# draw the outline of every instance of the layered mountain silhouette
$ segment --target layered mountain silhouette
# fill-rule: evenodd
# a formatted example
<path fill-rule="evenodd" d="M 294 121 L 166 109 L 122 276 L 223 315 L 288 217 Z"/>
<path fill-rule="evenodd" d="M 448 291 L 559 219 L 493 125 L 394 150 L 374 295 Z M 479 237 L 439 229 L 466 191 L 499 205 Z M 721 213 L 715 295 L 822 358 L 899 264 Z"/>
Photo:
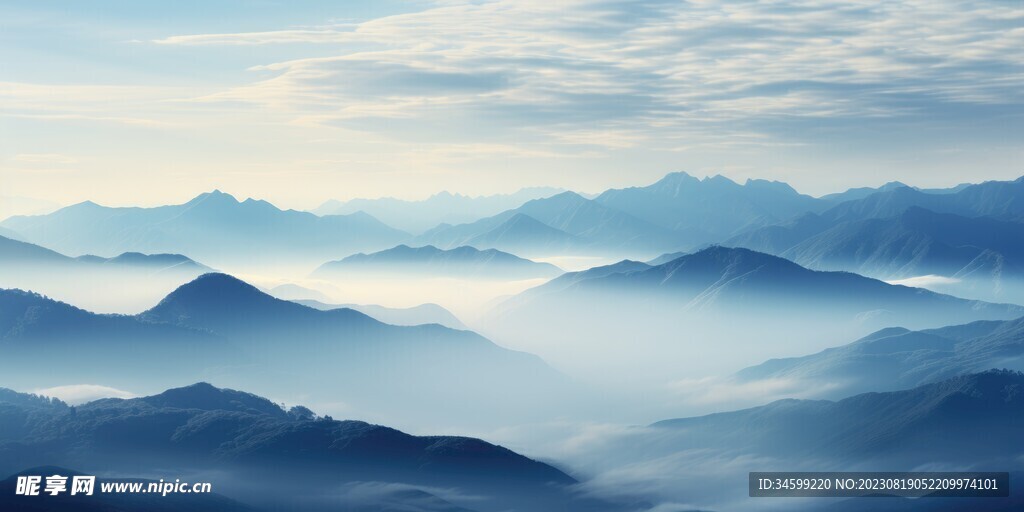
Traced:
<path fill-rule="evenodd" d="M 0 347 L 4 355 L 0 365 L 9 385 L 22 384 L 44 387 L 48 386 L 38 369 L 40 361 L 46 361 L 47 368 L 61 373 L 63 378 L 88 380 L 103 377 L 114 383 L 136 383 L 148 380 L 201 376 L 200 368 L 229 364 L 244 364 L 247 360 L 229 341 L 212 333 L 166 324 L 156 324 L 126 315 L 99 315 L 33 293 L 16 290 L 0 290 Z"/>
<path fill-rule="evenodd" d="M 98 382 L 120 389 L 146 389 L 174 378 L 216 376 L 223 381 L 285 396 L 295 392 L 324 399 L 342 396 L 348 406 L 374 414 L 438 423 L 493 424 L 513 415 L 542 416 L 572 389 L 567 380 L 534 355 L 503 349 L 477 334 L 433 324 L 411 327 L 387 325 L 352 309 L 319 310 L 269 296 L 250 285 L 225 274 L 206 274 L 172 292 L 154 307 L 136 316 L 98 315 L 27 292 L 9 291 L 0 292 L 0 344 L 8 351 L 0 366 L 10 384 L 32 389 L 53 386 L 52 381 L 23 362 L 44 360 L 71 382 Z M 492 401 L 496 395 L 504 396 L 500 407 Z M 540 389 L 547 395 L 538 401 Z"/>
<path fill-rule="evenodd" d="M 378 305 L 354 304 L 330 304 L 308 299 L 293 301 L 306 306 L 321 310 L 329 310 L 346 308 L 358 311 L 386 324 L 401 326 L 414 326 L 428 324 L 438 324 L 455 330 L 467 330 L 468 328 L 451 312 L 439 305 L 430 303 L 406 308 L 391 308 Z"/>
<path fill-rule="evenodd" d="M 156 254 L 126 253 L 110 258 L 88 255 L 73 258 L 37 245 L 0 237 L 0 288 L 16 288 L 29 289 L 103 311 L 137 311 L 161 297 L 174 288 L 212 269 L 180 254 Z"/>
<path fill-rule="evenodd" d="M 889 391 L 903 389 L 996 367 L 1024 370 L 1024 318 L 1007 321 L 981 321 L 963 325 L 916 331 L 897 327 L 884 329 L 846 345 L 828 349 L 808 356 L 769 360 L 762 364 L 742 370 L 735 375 L 740 382 L 763 380 L 790 380 L 797 386 L 811 391 L 813 396 L 832 398 L 872 391 Z"/>
<path fill-rule="evenodd" d="M 838 221 L 893 217 L 914 206 L 923 208 L 940 213 L 950 213 L 969 217 L 988 216 L 1009 220 L 1020 219 L 1024 212 L 1024 178 L 1011 181 L 991 181 L 959 187 L 954 192 L 934 193 L 907 187 L 897 187 L 870 195 L 862 199 L 844 202 L 824 212 L 823 215 L 830 219 Z"/>
<path fill-rule="evenodd" d="M 880 281 L 845 272 L 823 272 L 810 270 L 785 259 L 745 249 L 714 246 L 656 266 L 633 262 L 595 269 L 593 273 L 576 273 L 523 293 L 522 298 L 510 300 L 505 308 L 514 308 L 534 297 L 571 299 L 593 293 L 652 295 L 661 300 L 671 301 L 690 311 L 747 308 L 773 313 L 801 304 L 816 308 L 823 307 L 855 314 L 875 310 L 884 310 L 894 313 L 905 312 L 912 317 L 920 317 L 914 323 L 929 322 L 928 317 L 939 315 L 948 322 L 951 315 L 967 318 L 988 313 L 996 317 L 1010 317 L 1024 311 L 1021 307 L 969 301 L 908 287 L 890 285 Z M 564 287 L 563 283 L 571 279 L 576 280 L 570 287 Z"/>
<path fill-rule="evenodd" d="M 924 190 L 903 186 L 884 187 L 878 191 L 858 198 L 842 202 L 818 213 L 808 212 L 769 226 L 749 230 L 726 240 L 724 245 L 745 247 L 775 254 L 781 254 L 788 249 L 811 237 L 847 222 L 897 218 L 912 208 L 965 217 L 991 217 L 998 220 L 1018 221 L 1024 218 L 1024 178 L 1013 181 L 993 181 L 970 185 L 964 185 L 945 190 Z"/>
<path fill-rule="evenodd" d="M 311 276 L 322 278 L 374 275 L 409 275 L 429 277 L 462 277 L 496 279 L 521 279 L 557 276 L 562 271 L 552 264 L 536 262 L 494 249 L 481 250 L 468 246 L 445 250 L 433 246 L 413 247 L 401 244 L 391 249 L 369 254 L 358 254 L 323 264 Z"/>
<path fill-rule="evenodd" d="M 665 420 L 651 426 L 670 435 L 676 451 L 699 448 L 775 458 L 781 461 L 798 461 L 802 459 L 821 461 L 821 470 L 853 461 L 863 466 L 871 461 L 891 463 L 890 468 L 908 468 L 937 463 L 978 465 L 983 462 L 1007 464 L 1024 446 L 1019 433 L 1024 421 L 1024 373 L 994 370 L 952 378 L 902 391 L 862 394 L 837 401 L 782 400 L 751 409 L 692 418 Z M 988 439 L 985 443 L 973 442 L 979 438 Z"/>
<path fill-rule="evenodd" d="M 516 193 L 474 197 L 442 191 L 422 201 L 410 201 L 391 198 L 369 199 L 356 199 L 348 201 L 327 201 L 312 212 L 320 215 L 345 215 L 364 212 L 391 226 L 412 233 L 420 233 L 441 224 L 457 224 L 473 222 L 520 206 L 527 201 L 549 197 L 564 191 L 546 187 L 523 188 Z"/>
<path fill-rule="evenodd" d="M 804 353 L 816 351 L 887 326 L 898 325 L 919 329 L 985 319 L 1004 320 L 1024 315 L 1020 306 L 965 300 L 916 288 L 892 285 L 852 273 L 813 271 L 779 257 L 748 250 L 715 246 L 656 266 L 632 261 L 567 275 L 522 293 L 498 305 L 485 320 L 486 332 L 497 339 L 528 340 L 536 344 L 524 347 L 558 364 L 574 364 L 578 359 L 571 354 L 590 346 L 587 361 L 596 363 L 604 353 L 605 364 L 640 369 L 649 377 L 726 368 L 731 365 L 748 365 L 782 353 Z"/>
<path fill-rule="evenodd" d="M 705 233 L 703 239 L 690 239 L 693 244 L 712 242 L 753 226 L 772 224 L 806 212 L 824 209 L 823 203 L 809 196 L 801 195 L 786 183 L 761 180 L 749 180 L 742 186 L 720 175 L 699 180 L 681 171 L 668 175 L 650 186 L 608 190 L 597 197 L 595 201 L 649 222 L 678 232 Z"/>
<path fill-rule="evenodd" d="M 135 270 L 142 270 L 154 273 L 192 273 L 197 276 L 212 269 L 180 254 L 145 254 L 129 252 L 110 258 L 88 255 L 73 258 L 40 246 L 0 236 L 0 263 L 3 263 L 5 271 L 19 271 L 32 270 L 59 271 L 67 269 L 88 270 L 96 271 L 116 268 Z"/>
<path fill-rule="evenodd" d="M 341 216 L 319 217 L 310 213 L 279 209 L 268 202 L 250 199 L 240 202 L 228 194 L 216 191 L 202 194 L 185 204 L 150 208 L 110 208 L 87 202 L 67 207 L 47 215 L 8 218 L 1 224 L 20 233 L 28 240 L 65 253 L 80 254 L 86 253 L 101 254 L 128 252 L 184 253 L 216 265 L 227 263 L 239 264 L 262 260 L 277 261 L 283 260 L 322 261 L 332 254 L 391 246 L 407 238 L 408 234 L 389 227 L 364 213 Z"/>
<path fill-rule="evenodd" d="M 1016 300 L 1024 295 L 1012 293 L 1024 276 L 1024 224 L 985 217 L 967 217 L 951 214 L 941 214 L 913 206 L 895 218 L 845 222 L 807 239 L 782 252 L 782 256 L 808 267 L 825 270 L 846 270 L 886 279 L 899 279 L 930 275 L 944 276 L 966 282 L 961 288 L 972 286 L 979 289 L 972 291 L 989 299 Z"/>
<path fill-rule="evenodd" d="M 277 509 L 274 504 L 293 503 L 297 493 L 305 497 L 308 510 L 326 510 L 359 496 L 345 496 L 339 484 L 360 482 L 406 486 L 406 496 L 423 499 L 425 493 L 409 494 L 409 486 L 457 490 L 477 510 L 582 510 L 594 500 L 577 500 L 565 490 L 576 481 L 555 468 L 478 439 L 443 436 L 417 437 L 390 428 L 358 421 L 337 421 L 297 406 L 287 409 L 256 395 L 201 383 L 137 399 L 103 399 L 71 408 L 58 401 L 46 402 L 0 392 L 0 423 L 20 425 L 19 431 L 0 430 L 0 470 L 8 473 L 43 464 L 85 468 L 95 472 L 128 474 L 138 470 L 141 455 L 147 468 L 158 467 L 177 478 L 203 474 L 216 478 L 215 489 L 267 510 Z"/>
<path fill-rule="evenodd" d="M 679 248 L 687 245 L 686 234 L 654 224 L 572 192 L 565 192 L 551 197 L 530 201 L 515 209 L 468 224 L 439 226 L 422 234 L 416 241 L 445 248 L 467 245 L 493 243 L 495 248 L 519 254 L 540 255 L 553 255 L 545 250 L 567 251 L 571 253 L 620 253 L 640 251 L 646 252 Z"/>

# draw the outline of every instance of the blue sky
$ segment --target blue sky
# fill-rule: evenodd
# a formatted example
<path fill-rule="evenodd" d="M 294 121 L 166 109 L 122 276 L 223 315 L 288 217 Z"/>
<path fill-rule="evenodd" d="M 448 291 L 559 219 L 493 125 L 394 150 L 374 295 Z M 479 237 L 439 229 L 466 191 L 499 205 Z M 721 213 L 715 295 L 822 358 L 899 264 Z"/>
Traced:
<path fill-rule="evenodd" d="M 670 171 L 786 180 L 803 192 L 818 194 L 896 179 L 926 187 L 1023 175 L 1024 101 L 1024 13 L 1019 2 L 717 1 L 521 0 L 517 1 L 305 2 L 250 1 L 118 2 L 2 2 L 0 12 L 0 193 L 71 203 L 89 198 L 105 204 L 157 204 L 182 201 L 212 187 L 303 209 L 330 198 L 394 196 L 417 199 L 443 189 L 479 195 L 544 184 L 589 192 L 652 181 Z"/>

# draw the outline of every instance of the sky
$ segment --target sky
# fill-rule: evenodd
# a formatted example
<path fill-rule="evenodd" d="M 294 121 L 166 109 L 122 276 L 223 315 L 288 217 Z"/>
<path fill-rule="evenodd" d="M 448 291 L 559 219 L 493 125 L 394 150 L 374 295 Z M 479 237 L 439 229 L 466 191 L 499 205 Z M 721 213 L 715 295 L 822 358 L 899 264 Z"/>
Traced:
<path fill-rule="evenodd" d="M 311 208 L 328 199 L 389 196 L 416 199 L 444 190 L 474 195 L 509 192 L 528 186 L 552 186 L 586 192 L 650 183 L 669 172 L 783 180 L 812 195 L 898 180 L 925 188 L 1024 175 L 1024 12 L 1019 1 L 679 1 L 651 0 L 381 1 L 51 1 L 0 1 L 0 194 L 70 204 L 89 199 L 106 205 L 153 205 L 183 202 L 215 187 L 241 197 L 264 198 L 284 207 Z"/>

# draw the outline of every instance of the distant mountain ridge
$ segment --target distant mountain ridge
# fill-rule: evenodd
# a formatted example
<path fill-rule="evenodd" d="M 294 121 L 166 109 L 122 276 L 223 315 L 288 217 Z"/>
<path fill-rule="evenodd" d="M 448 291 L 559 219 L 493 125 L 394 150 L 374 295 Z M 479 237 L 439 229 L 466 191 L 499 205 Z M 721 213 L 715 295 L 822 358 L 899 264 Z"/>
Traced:
<path fill-rule="evenodd" d="M 330 304 L 308 299 L 293 300 L 293 301 L 309 307 L 321 310 L 328 310 L 346 308 L 358 311 L 384 323 L 400 326 L 412 326 L 428 324 L 438 324 L 455 330 L 469 330 L 464 324 L 448 310 L 437 304 L 424 304 L 407 308 L 392 308 L 376 305 L 350 304 Z"/>
<path fill-rule="evenodd" d="M 562 273 L 559 268 L 551 264 L 536 262 L 494 249 L 480 250 L 467 245 L 445 250 L 430 245 L 419 247 L 399 245 L 393 248 L 370 254 L 361 253 L 323 264 L 311 276 L 325 278 L 334 275 L 378 273 L 404 275 L 411 274 L 433 277 L 444 276 L 486 278 L 496 279 L 550 277 Z"/>
<path fill-rule="evenodd" d="M 446 192 L 440 192 L 422 201 L 413 201 L 391 198 L 369 199 L 355 199 L 348 201 L 327 201 L 312 212 L 320 215 L 341 215 L 364 212 L 391 226 L 413 233 L 420 233 L 441 224 L 455 224 L 471 222 L 515 208 L 530 200 L 544 198 L 563 192 L 565 190 L 546 187 L 525 188 L 513 193 L 474 197 Z"/>
<path fill-rule="evenodd" d="M 1018 434 L 1024 419 L 1024 373 L 992 370 L 953 378 L 903 391 L 863 394 L 837 401 L 781 400 L 762 407 L 698 417 L 660 421 L 651 426 L 670 435 L 674 431 L 687 434 L 673 437 L 673 450 L 684 450 L 688 447 L 712 448 L 745 455 L 777 457 L 784 461 L 809 457 L 818 460 L 834 456 L 829 465 L 841 466 L 847 461 L 887 460 L 904 468 L 927 463 L 971 463 L 1004 461 L 1024 447 Z M 993 442 L 987 443 L 970 442 L 980 435 Z"/>
<path fill-rule="evenodd" d="M 805 212 L 823 210 L 821 202 L 809 196 L 798 194 L 789 184 L 763 180 L 749 180 L 742 186 L 721 175 L 700 179 L 683 172 L 675 172 L 648 186 L 609 190 L 599 195 L 595 201 L 675 231 L 706 231 L 705 239 L 690 241 L 695 244 L 712 242 L 755 225 L 771 224 Z"/>
<path fill-rule="evenodd" d="M 289 490 L 304 489 L 312 499 L 311 486 L 352 482 L 398 483 L 427 487 L 466 489 L 491 511 L 496 505 L 521 510 L 571 510 L 575 498 L 564 489 L 576 481 L 557 469 L 479 439 L 449 436 L 415 437 L 390 428 L 358 421 L 340 421 L 314 415 L 301 406 L 287 410 L 257 395 L 200 383 L 137 399 L 104 399 L 76 406 L 72 415 L 64 404 L 40 404 L 27 409 L 25 399 L 6 401 L 10 393 L 0 393 L 0 424 L 19 423 L 21 432 L 0 431 L 0 471 L 9 473 L 25 467 L 46 464 L 87 467 L 94 471 L 123 472 L 134 469 L 139 452 L 146 453 L 148 464 L 175 471 L 221 471 L 234 477 L 221 479 L 220 489 L 239 487 L 230 480 L 276 483 L 247 491 L 258 496 L 257 503 L 288 502 Z M 335 508 L 343 495 L 335 495 L 332 500 L 310 500 L 314 510 L 326 509 L 333 500 Z"/>
<path fill-rule="evenodd" d="M 787 379 L 799 382 L 809 390 L 817 389 L 815 396 L 833 398 L 871 391 L 888 391 L 910 388 L 995 367 L 1024 371 L 1024 318 L 1005 321 L 981 321 L 963 325 L 916 331 L 900 328 L 887 328 L 848 344 L 805 356 L 770 360 L 736 373 L 737 379 L 746 382 L 769 379 Z"/>
<path fill-rule="evenodd" d="M 971 311 L 978 311 L 982 304 L 910 288 L 888 285 L 879 281 L 848 273 L 812 271 L 788 260 L 751 250 L 714 246 L 656 266 L 631 263 L 619 272 L 603 272 L 588 278 L 586 274 L 569 289 L 576 293 L 606 290 L 620 291 L 647 290 L 686 303 L 690 310 L 727 303 L 764 307 L 755 293 L 767 293 L 777 298 L 787 297 L 799 301 L 819 302 L 827 298 L 836 302 L 854 304 L 865 301 L 890 300 L 902 298 L 949 304 L 963 304 Z M 992 305 L 993 311 L 1024 312 L 1024 307 Z M 537 290 L 541 290 L 550 285 L 543 285 Z"/>
<path fill-rule="evenodd" d="M 537 254 L 538 249 L 551 247 L 572 252 L 600 252 L 655 251 L 664 248 L 675 248 L 685 244 L 684 236 L 670 229 L 656 225 L 572 192 L 565 192 L 551 197 L 530 201 L 515 209 L 468 224 L 439 226 L 417 237 L 417 242 L 445 248 L 484 242 L 495 243 L 495 248 L 521 254 L 550 256 L 554 254 Z M 503 238 L 502 232 L 515 231 L 515 237 Z M 526 216 L 515 221 L 517 215 Z M 515 226 L 516 221 L 524 226 Z M 531 219 L 541 224 L 531 223 Z"/>
<path fill-rule="evenodd" d="M 184 204 L 147 208 L 110 208 L 87 202 L 67 207 L 47 215 L 9 218 L 1 224 L 21 234 L 27 239 L 66 253 L 108 254 L 112 252 L 181 252 L 218 265 L 261 258 L 289 260 L 323 258 L 330 254 L 392 245 L 407 238 L 408 234 L 389 227 L 364 213 L 341 216 L 318 217 L 310 213 L 279 209 L 267 202 L 250 199 L 240 202 L 228 194 L 214 191 L 202 194 Z"/>
<path fill-rule="evenodd" d="M 125 268 L 146 269 L 158 272 L 163 271 L 179 271 L 204 273 L 211 269 L 183 255 L 177 254 L 154 254 L 150 255 L 133 252 L 127 252 L 111 258 L 106 258 L 90 255 L 84 255 L 73 258 L 40 246 L 0 236 L 0 260 L 10 269 L 17 267 L 59 270 L 55 265 L 63 265 L 76 268 L 95 268 L 91 265 L 119 266 Z"/>
<path fill-rule="evenodd" d="M 559 395 L 576 392 L 569 381 L 534 355 L 502 348 L 473 332 L 446 328 L 440 325 L 397 326 L 384 324 L 360 312 L 345 308 L 322 311 L 269 296 L 249 284 L 227 275 L 208 273 L 178 288 L 150 309 L 136 316 L 99 315 L 25 292 L 0 290 L 0 345 L 6 349 L 0 367 L 8 383 L 32 389 L 50 386 L 42 374 L 30 372 L 24 362 L 46 356 L 49 366 L 73 382 L 97 382 L 123 390 L 181 378 L 216 377 L 234 385 L 283 394 L 332 389 L 343 395 L 350 406 L 369 411 L 383 411 L 398 417 L 418 416 L 421 421 L 495 422 L 504 415 L 538 415 L 554 405 Z M 398 374 L 418 383 L 414 389 L 389 376 Z M 482 416 L 466 404 L 489 408 L 489 415 Z M 492 406 L 495 392 L 505 397 L 500 408 Z M 547 396 L 537 399 L 538 389 L 544 389 Z"/>
<path fill-rule="evenodd" d="M 893 285 L 852 273 L 813 271 L 781 258 L 748 250 L 714 246 L 656 266 L 631 261 L 569 274 L 516 295 L 495 306 L 481 322 L 483 331 L 500 342 L 511 343 L 538 354 L 555 364 L 590 374 L 596 379 L 626 365 L 644 370 L 633 381 L 643 378 L 677 379 L 687 373 L 729 372 L 783 353 L 803 353 L 819 350 L 893 324 L 922 329 L 978 320 L 1007 320 L 1024 315 L 1024 307 L 971 301 L 916 288 Z M 586 349 L 586 360 L 576 355 Z"/>

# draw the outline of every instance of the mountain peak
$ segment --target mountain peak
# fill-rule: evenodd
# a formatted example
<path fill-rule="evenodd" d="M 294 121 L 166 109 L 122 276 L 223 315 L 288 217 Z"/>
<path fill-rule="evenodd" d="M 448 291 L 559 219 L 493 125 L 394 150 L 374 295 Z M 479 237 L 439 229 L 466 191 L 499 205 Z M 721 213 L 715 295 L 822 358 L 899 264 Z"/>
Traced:
<path fill-rule="evenodd" d="M 218 410 L 266 414 L 279 417 L 285 417 L 286 413 L 281 407 L 266 399 L 253 394 L 229 389 L 218 388 L 206 382 L 200 382 L 186 387 L 170 389 L 159 394 L 143 398 L 140 400 L 156 407 L 169 407 L 185 409 Z"/>
<path fill-rule="evenodd" d="M 239 202 L 233 195 L 223 192 L 218 189 L 214 189 L 213 191 L 200 194 L 185 204 L 187 205 L 196 206 L 203 204 L 207 205 L 212 204 L 218 205 L 225 204 L 239 204 Z"/>
<path fill-rule="evenodd" d="M 240 314 L 255 314 L 274 303 L 282 302 L 264 293 L 255 287 L 235 277 L 221 273 L 207 273 L 177 288 L 163 299 L 153 308 L 143 313 L 142 318 L 147 320 L 177 323 L 183 318 L 213 317 L 235 317 Z"/>

